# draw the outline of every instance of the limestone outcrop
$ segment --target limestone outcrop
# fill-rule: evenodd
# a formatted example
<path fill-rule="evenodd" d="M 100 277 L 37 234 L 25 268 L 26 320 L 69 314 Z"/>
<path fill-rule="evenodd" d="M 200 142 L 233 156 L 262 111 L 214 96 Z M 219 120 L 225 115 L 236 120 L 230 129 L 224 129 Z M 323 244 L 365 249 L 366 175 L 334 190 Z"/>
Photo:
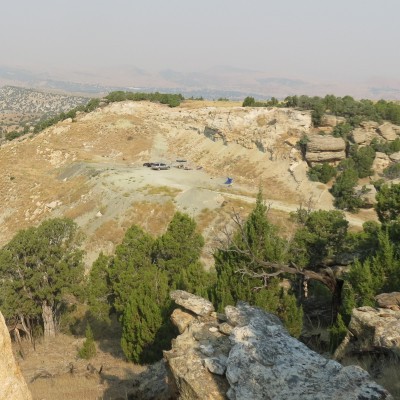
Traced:
<path fill-rule="evenodd" d="M 400 133 L 400 127 L 391 123 L 387 122 L 378 127 L 378 132 L 381 136 L 381 137 L 387 141 L 393 141 L 397 138 L 399 133 Z"/>
<path fill-rule="evenodd" d="M 396 311 L 400 311 L 400 292 L 392 292 L 390 293 L 382 293 L 376 296 L 375 299 L 380 308 L 388 308 Z"/>
<path fill-rule="evenodd" d="M 328 114 L 324 114 L 321 119 L 321 126 L 326 127 L 332 127 L 332 128 L 338 125 L 339 124 L 347 122 L 345 121 L 347 120 L 343 117 Z"/>
<path fill-rule="evenodd" d="M 11 345 L 11 341 L 7 327 L 3 316 L 0 311 L 0 400 L 31 400 L 32 398 L 25 381 L 18 366 L 15 361 L 12 351 Z"/>
<path fill-rule="evenodd" d="M 325 359 L 289 335 L 277 317 L 242 302 L 235 307 L 226 307 L 225 314 L 219 314 L 212 311 L 202 315 L 194 315 L 192 310 L 179 311 L 195 317 L 173 342 L 172 349 L 164 353 L 165 358 L 177 385 L 180 399 L 229 399 L 233 400 L 256 399 L 351 399 L 391 399 L 392 397 L 387 391 L 373 381 L 365 371 L 355 366 L 343 367 L 336 361 Z M 178 293 L 174 292 L 173 297 L 178 300 L 183 292 Z M 186 299 L 192 295 L 185 294 Z"/>
<path fill-rule="evenodd" d="M 353 140 L 356 144 L 363 145 L 369 145 L 373 139 L 377 139 L 381 141 L 393 141 L 400 136 L 400 127 L 391 123 L 387 122 L 380 125 L 376 122 L 372 121 L 364 121 L 360 123 L 360 127 L 356 128 L 352 131 L 352 136 Z"/>
<path fill-rule="evenodd" d="M 394 153 L 389 155 L 389 157 L 392 162 L 399 163 L 400 161 L 400 152 L 396 152 Z"/>
<path fill-rule="evenodd" d="M 378 174 L 383 172 L 383 170 L 389 166 L 391 161 L 390 162 L 389 156 L 384 153 L 380 152 L 376 152 L 375 158 L 371 167 L 375 174 Z"/>
<path fill-rule="evenodd" d="M 342 343 L 338 348 L 334 357 L 340 360 L 347 355 L 379 351 L 385 353 L 392 353 L 397 356 L 400 356 L 400 311 L 393 310 L 388 308 L 375 308 L 366 306 L 353 309 L 350 323 L 348 327 L 349 332 Z M 381 298 L 381 301 L 387 303 L 388 299 Z M 392 298 L 389 302 L 393 302 Z"/>
<path fill-rule="evenodd" d="M 209 114 L 205 120 L 206 126 L 203 133 L 214 140 L 222 140 L 226 143 L 237 143 L 246 148 L 258 148 L 263 151 L 268 151 L 277 141 L 277 139 L 284 139 L 287 137 L 294 136 L 299 138 L 304 134 L 308 133 L 312 125 L 311 120 L 311 115 L 309 111 L 302 111 L 280 108 L 258 108 L 248 109 L 238 108 L 225 111 L 208 109 Z"/>
<path fill-rule="evenodd" d="M 309 142 L 307 143 L 306 160 L 311 164 L 315 163 L 324 162 L 335 162 L 340 161 L 346 158 L 346 152 L 345 154 L 346 145 L 345 141 L 341 138 L 336 138 L 330 135 L 314 135 L 309 138 Z"/>

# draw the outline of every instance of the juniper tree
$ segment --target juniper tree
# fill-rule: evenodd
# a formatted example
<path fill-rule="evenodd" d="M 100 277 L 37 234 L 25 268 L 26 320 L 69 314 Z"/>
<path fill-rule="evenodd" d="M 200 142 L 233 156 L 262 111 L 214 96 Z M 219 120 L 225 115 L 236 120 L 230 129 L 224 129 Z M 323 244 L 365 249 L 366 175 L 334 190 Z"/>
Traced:
<path fill-rule="evenodd" d="M 112 283 L 110 279 L 110 265 L 112 261 L 112 257 L 106 256 L 102 253 L 100 254 L 92 266 L 89 276 L 87 288 L 87 298 L 91 313 L 98 321 L 109 321 L 109 316 L 113 302 L 114 295 L 112 288 Z"/>
<path fill-rule="evenodd" d="M 163 350 L 167 349 L 173 336 L 174 331 L 169 320 L 170 302 L 168 295 L 168 278 L 167 273 L 153 265 L 149 265 L 140 269 L 135 276 L 127 304 L 125 304 L 122 316 L 122 333 L 121 346 L 128 360 L 139 363 L 147 363 L 155 361 L 161 358 Z"/>
<path fill-rule="evenodd" d="M 80 239 L 77 229 L 77 225 L 69 219 L 52 219 L 43 222 L 39 227 L 22 230 L 1 250 L 0 259 L 0 279 L 2 286 L 0 293 L 0 306 L 8 319 L 19 319 L 29 325 L 29 321 L 40 321 L 43 325 L 44 337 L 51 337 L 55 335 L 57 330 L 57 323 L 66 300 L 66 295 L 79 293 L 83 279 L 83 272 L 82 253 L 79 249 Z"/>
<path fill-rule="evenodd" d="M 199 260 L 204 243 L 202 235 L 197 231 L 196 222 L 186 214 L 176 212 L 168 226 L 167 231 L 157 239 L 154 245 L 153 256 L 154 263 L 168 274 L 170 289 L 181 289 L 201 295 L 207 295 L 207 288 L 210 277 L 205 271 Z"/>
<path fill-rule="evenodd" d="M 147 233 L 143 231 L 140 227 L 134 225 L 128 229 L 121 244 L 117 246 L 115 255 L 109 267 L 109 280 L 112 288 L 113 298 L 113 306 L 119 315 L 121 315 L 130 297 L 131 293 L 135 288 L 136 276 L 139 271 L 143 268 L 149 268 L 152 262 L 151 256 L 154 243 L 154 239 Z"/>
<path fill-rule="evenodd" d="M 302 310 L 297 305 L 294 295 L 284 291 L 280 285 L 277 277 L 284 272 L 267 266 L 262 262 L 284 265 L 288 257 L 286 241 L 278 236 L 277 228 L 268 221 L 267 210 L 261 191 L 259 191 L 255 207 L 245 222 L 243 223 L 236 218 L 238 229 L 226 247 L 218 249 L 215 254 L 215 266 L 217 274 L 217 282 L 215 292 L 215 299 L 217 307 L 221 310 L 228 304 L 234 304 L 239 300 L 243 300 L 260 307 L 268 311 L 273 312 L 280 316 L 287 327 L 293 335 L 300 335 L 302 326 Z"/>

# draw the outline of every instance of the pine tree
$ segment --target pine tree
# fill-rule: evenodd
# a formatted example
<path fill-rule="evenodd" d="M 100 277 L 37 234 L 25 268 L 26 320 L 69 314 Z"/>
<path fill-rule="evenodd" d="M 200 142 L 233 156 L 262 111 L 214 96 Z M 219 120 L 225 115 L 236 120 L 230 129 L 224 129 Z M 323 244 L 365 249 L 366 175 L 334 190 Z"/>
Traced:
<path fill-rule="evenodd" d="M 139 363 L 146 363 L 158 360 L 162 355 L 162 350 L 167 348 L 173 332 L 166 314 L 170 307 L 170 303 L 168 297 L 168 278 L 166 272 L 159 269 L 153 265 L 152 266 L 141 268 L 135 276 L 135 281 L 127 303 L 124 308 L 122 319 L 122 325 L 123 329 L 122 333 L 121 346 L 128 360 Z"/>
<path fill-rule="evenodd" d="M 97 352 L 95 343 L 92 330 L 89 324 L 88 324 L 86 328 L 85 335 L 85 340 L 82 347 L 78 352 L 78 355 L 80 358 L 87 359 L 93 358 L 96 354 L 96 352 Z"/>
<path fill-rule="evenodd" d="M 286 242 L 278 236 L 277 228 L 268 221 L 267 214 L 267 207 L 265 206 L 261 190 L 260 190 L 257 197 L 256 205 L 241 229 L 235 235 L 231 244 L 225 249 L 219 249 L 214 253 L 217 282 L 215 290 L 215 301 L 218 308 L 222 311 L 227 304 L 235 304 L 239 300 L 243 300 L 260 307 L 281 317 L 290 331 L 298 336 L 301 332 L 302 326 L 302 310 L 298 306 L 294 296 L 283 291 L 279 284 L 279 278 L 269 278 L 266 287 L 256 291 L 252 290 L 256 287 L 263 287 L 265 283 L 251 276 L 254 273 L 269 270 L 258 264 L 257 260 L 270 262 L 283 263 L 287 260 Z"/>
<path fill-rule="evenodd" d="M 109 315 L 111 310 L 113 297 L 112 286 L 110 279 L 110 274 L 109 267 L 112 260 L 110 256 L 106 256 L 101 252 L 97 259 L 93 264 L 90 273 L 87 288 L 87 293 L 88 303 L 90 307 L 91 314 L 99 321 L 109 321 Z"/>
<path fill-rule="evenodd" d="M 134 289 L 136 284 L 136 274 L 143 268 L 149 268 L 152 262 L 151 256 L 154 243 L 154 239 L 148 234 L 143 231 L 140 227 L 133 225 L 126 233 L 122 243 L 117 247 L 115 256 L 110 264 L 109 271 L 109 278 L 112 286 L 113 296 L 113 306 L 119 315 L 121 315 L 130 297 L 131 293 Z"/>
<path fill-rule="evenodd" d="M 350 270 L 348 274 L 348 280 L 351 285 L 351 287 L 354 291 L 356 296 L 356 301 L 358 306 L 370 305 L 370 306 L 374 305 L 374 296 L 377 288 L 374 283 L 374 278 L 371 272 L 371 261 L 368 259 L 363 262 L 355 261 Z"/>
<path fill-rule="evenodd" d="M 186 214 L 176 212 L 167 229 L 166 233 L 157 239 L 154 246 L 153 255 L 153 259 L 157 266 L 168 273 L 170 289 L 182 289 L 196 294 L 203 295 L 207 292 L 206 287 L 210 279 L 209 275 L 205 272 L 204 268 L 199 261 L 204 242 L 202 235 L 198 233 L 195 221 Z"/>

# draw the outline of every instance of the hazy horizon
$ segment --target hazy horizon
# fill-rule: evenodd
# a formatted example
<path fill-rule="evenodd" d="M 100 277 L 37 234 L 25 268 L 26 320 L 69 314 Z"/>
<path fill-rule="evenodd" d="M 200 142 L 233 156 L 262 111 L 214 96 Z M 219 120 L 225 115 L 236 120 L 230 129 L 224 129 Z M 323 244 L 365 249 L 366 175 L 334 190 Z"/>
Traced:
<path fill-rule="evenodd" d="M 198 81 L 200 86 L 214 77 L 213 85 L 221 82 L 222 87 L 235 87 L 233 74 L 223 83 L 223 67 L 229 71 L 242 71 L 236 77 L 245 88 L 246 71 L 255 76 L 249 90 L 255 90 L 258 81 L 270 77 L 303 81 L 311 85 L 318 85 L 323 90 L 342 93 L 347 87 L 357 93 L 357 85 L 370 88 L 389 88 L 400 94 L 400 55 L 393 46 L 400 36 L 400 27 L 396 19 L 400 12 L 400 2 L 393 0 L 378 2 L 371 0 L 358 0 L 329 2 L 310 0 L 284 2 L 256 0 L 248 2 L 222 0 L 195 2 L 150 0 L 146 2 L 134 2 L 127 0 L 117 0 L 112 3 L 102 0 L 56 0 L 40 0 L 36 2 L 21 0 L 3 6 L 0 33 L 4 39 L 0 45 L 0 65 L 15 67 L 75 80 L 95 82 L 130 85 L 141 84 L 170 85 L 169 77 L 176 71 L 185 75 L 176 80 L 182 82 L 189 77 L 190 82 Z"/>

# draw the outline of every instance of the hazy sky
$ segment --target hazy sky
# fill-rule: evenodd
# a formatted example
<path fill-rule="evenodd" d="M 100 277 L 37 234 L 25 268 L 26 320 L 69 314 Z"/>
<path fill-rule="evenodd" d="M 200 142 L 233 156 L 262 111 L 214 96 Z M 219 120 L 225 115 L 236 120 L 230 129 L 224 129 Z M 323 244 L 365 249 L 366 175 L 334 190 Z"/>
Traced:
<path fill-rule="evenodd" d="M 344 80 L 351 79 L 364 79 L 377 76 L 398 79 L 400 69 L 400 52 L 398 48 L 400 36 L 400 0 L 394 0 L 201 0 L 17 0 L 2 0 L 0 34 L 0 65 L 34 67 L 49 71 L 57 67 L 68 69 L 86 69 L 104 66 L 130 65 L 154 71 L 170 68 L 180 71 L 197 71 L 221 65 L 268 72 L 271 76 Z"/>

